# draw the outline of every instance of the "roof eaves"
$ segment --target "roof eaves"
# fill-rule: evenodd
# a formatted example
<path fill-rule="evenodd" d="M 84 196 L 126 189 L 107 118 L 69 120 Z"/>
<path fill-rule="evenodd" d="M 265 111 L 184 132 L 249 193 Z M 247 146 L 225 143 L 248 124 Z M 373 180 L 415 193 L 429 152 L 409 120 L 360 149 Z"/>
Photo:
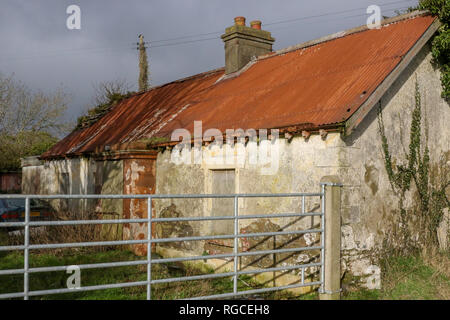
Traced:
<path fill-rule="evenodd" d="M 280 136 L 286 136 L 286 134 L 295 135 L 301 135 L 303 131 L 307 131 L 310 133 L 319 133 L 321 129 L 330 132 L 342 132 L 345 128 L 345 122 L 340 122 L 338 123 L 327 124 L 321 125 L 316 125 L 312 123 L 305 123 L 283 127 L 276 127 L 264 129 L 265 130 L 278 130 Z M 181 143 L 186 143 L 179 140 L 173 140 L 169 141 L 149 144 L 146 146 L 150 149 L 156 149 L 162 147 L 172 147 Z M 191 138 L 190 143 L 192 144 L 197 142 L 201 142 L 202 144 L 210 142 L 209 137 L 201 136 L 203 137 L 199 139 Z M 224 141 L 226 141 L 227 135 L 225 132 L 222 136 Z M 256 131 L 259 136 L 259 128 Z"/>

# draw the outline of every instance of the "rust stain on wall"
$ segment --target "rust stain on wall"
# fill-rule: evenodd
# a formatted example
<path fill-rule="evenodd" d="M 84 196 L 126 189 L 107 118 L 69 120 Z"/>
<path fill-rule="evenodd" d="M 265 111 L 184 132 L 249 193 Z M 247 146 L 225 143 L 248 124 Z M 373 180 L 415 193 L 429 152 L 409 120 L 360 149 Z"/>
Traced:
<path fill-rule="evenodd" d="M 124 159 L 123 162 L 124 187 L 123 194 L 155 194 L 155 178 L 156 170 L 155 159 L 145 158 L 147 159 Z M 124 199 L 123 212 L 124 219 L 138 219 L 147 218 L 148 207 L 147 206 L 147 199 Z M 124 240 L 141 240 L 147 238 L 147 224 L 145 223 L 124 224 Z M 147 244 L 139 244 L 137 245 L 133 245 L 132 250 L 138 255 L 143 255 L 147 254 Z M 152 229 L 152 234 L 154 234 L 154 225 Z M 152 217 L 154 217 L 154 212 L 152 209 Z"/>

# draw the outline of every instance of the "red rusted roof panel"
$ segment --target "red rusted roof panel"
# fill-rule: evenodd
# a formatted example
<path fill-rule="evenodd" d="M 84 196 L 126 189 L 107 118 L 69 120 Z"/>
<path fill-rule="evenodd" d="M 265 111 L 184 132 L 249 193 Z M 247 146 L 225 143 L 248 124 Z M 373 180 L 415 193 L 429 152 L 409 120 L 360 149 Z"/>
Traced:
<path fill-rule="evenodd" d="M 103 146 L 135 141 L 150 136 L 158 136 L 158 130 L 171 121 L 177 122 L 176 115 L 181 111 L 187 108 L 191 97 L 198 95 L 204 90 L 210 87 L 223 73 L 223 69 L 199 75 L 180 81 L 173 82 L 134 96 L 120 102 L 108 113 L 90 127 L 72 132 L 40 157 L 47 158 L 76 154 L 89 153 L 105 147 Z"/>
<path fill-rule="evenodd" d="M 194 121 L 202 121 L 203 130 L 214 127 L 225 133 L 226 129 L 247 129 L 278 128 L 306 124 L 316 127 L 341 123 L 349 118 L 374 91 L 397 65 L 433 22 L 434 18 L 430 16 L 418 16 L 384 26 L 380 29 L 362 31 L 304 48 L 258 60 L 250 68 L 233 78 L 216 82 L 223 74 L 223 69 L 192 77 L 186 80 L 173 82 L 127 99 L 120 103 L 111 111 L 89 128 L 72 133 L 42 156 L 49 157 L 92 152 L 109 144 L 125 143 L 152 137 L 169 137 L 174 129 L 185 128 L 193 132 Z"/>

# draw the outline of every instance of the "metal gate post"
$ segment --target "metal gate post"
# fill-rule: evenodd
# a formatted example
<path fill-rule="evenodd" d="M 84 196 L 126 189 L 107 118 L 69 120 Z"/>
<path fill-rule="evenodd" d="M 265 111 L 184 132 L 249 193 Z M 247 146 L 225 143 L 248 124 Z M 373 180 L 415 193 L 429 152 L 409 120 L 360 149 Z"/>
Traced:
<path fill-rule="evenodd" d="M 25 200 L 25 215 L 24 219 L 25 223 L 24 232 L 24 247 L 25 245 L 24 254 L 24 300 L 28 300 L 29 298 L 28 294 L 29 292 L 29 237 L 30 239 L 29 233 L 30 211 L 30 198 L 26 197 Z"/>
<path fill-rule="evenodd" d="M 237 236 L 239 232 L 238 209 L 238 198 L 237 195 L 234 199 L 234 244 L 233 248 L 234 260 L 234 271 L 233 286 L 233 290 L 234 294 L 237 294 L 238 290 L 238 255 L 238 238 Z"/>
<path fill-rule="evenodd" d="M 336 300 L 340 299 L 341 286 L 340 279 L 341 274 L 340 269 L 341 245 L 341 184 L 338 177 L 334 176 L 326 176 L 321 179 L 321 185 L 324 191 L 323 212 L 322 220 L 324 231 L 322 235 L 324 239 L 323 243 L 325 247 L 323 251 L 324 255 L 322 259 L 323 265 L 322 264 L 323 283 L 320 295 L 320 300 Z"/>
<path fill-rule="evenodd" d="M 151 255 L 152 247 L 152 241 L 151 243 L 152 237 L 152 198 L 150 195 L 147 200 L 147 300 L 151 300 L 151 283 L 152 277 L 151 273 L 152 263 Z"/>

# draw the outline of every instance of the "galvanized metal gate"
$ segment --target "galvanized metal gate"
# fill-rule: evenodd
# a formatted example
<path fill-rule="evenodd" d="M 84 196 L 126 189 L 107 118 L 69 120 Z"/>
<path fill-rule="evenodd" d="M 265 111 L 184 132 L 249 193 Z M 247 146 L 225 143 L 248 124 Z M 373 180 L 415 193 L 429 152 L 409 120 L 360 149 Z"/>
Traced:
<path fill-rule="evenodd" d="M 152 284 L 229 277 L 233 277 L 233 292 L 197 297 L 192 299 L 216 299 L 240 296 L 308 286 L 320 286 L 320 291 L 324 292 L 325 222 L 325 187 L 322 183 L 321 192 L 315 193 L 250 194 L 229 194 L 191 195 L 187 194 L 171 195 L 0 195 L 1 199 L 25 199 L 25 216 L 23 222 L 0 222 L 0 228 L 13 227 L 24 227 L 24 244 L 16 246 L 0 246 L 0 251 L 22 250 L 24 254 L 24 265 L 22 269 L 0 270 L 0 276 L 18 274 L 23 274 L 24 280 L 23 292 L 16 292 L 0 294 L 1 299 L 24 297 L 25 301 L 30 297 L 36 296 L 138 286 L 147 286 L 147 300 L 152 299 Z M 126 245 L 147 244 L 147 260 L 142 260 L 78 265 L 79 269 L 107 268 L 125 266 L 147 265 L 147 281 L 116 283 L 75 288 L 65 288 L 48 290 L 30 291 L 29 284 L 29 275 L 33 273 L 59 271 L 66 271 L 69 266 L 54 266 L 34 268 L 30 268 L 29 261 L 30 250 L 42 249 Z M 147 218 L 143 219 L 80 220 L 66 221 L 30 221 L 30 199 L 139 199 L 147 201 Z M 147 223 L 147 239 L 133 240 L 40 244 L 30 244 L 30 227 L 45 226 L 85 225 L 124 224 L 142 223 Z M 152 218 L 152 201 L 159 199 L 207 199 L 209 198 L 225 198 L 234 199 L 234 216 L 228 216 L 160 218 Z M 196 236 L 176 238 L 160 238 L 152 237 L 152 224 L 159 223 L 205 221 L 216 221 L 219 220 L 234 220 L 234 234 L 227 235 Z M 173 258 L 152 258 L 152 244 L 185 241 L 219 240 L 222 239 L 233 239 L 233 253 Z M 152 279 L 152 265 L 173 262 L 202 261 L 206 258 L 229 259 L 234 260 L 234 269 L 230 272 L 208 274 L 164 279 Z M 263 219 L 293 217 L 320 216 L 320 227 L 315 229 L 252 233 L 239 234 L 239 221 L 245 219 Z M 283 235 L 299 235 L 308 233 L 320 234 L 320 245 L 292 248 L 239 252 L 239 239 L 255 237 L 267 237 Z M 238 261 L 239 257 L 286 253 L 295 253 L 310 250 L 320 250 L 320 262 L 247 270 L 239 270 Z M 249 198 L 288 198 L 301 198 L 301 208 L 300 212 L 243 215 L 239 214 L 238 199 Z M 301 278 L 299 282 L 295 284 L 242 291 L 238 291 L 238 279 L 240 275 L 282 271 L 287 270 L 300 270 Z M 321 203 L 319 212 L 307 212 L 305 207 L 306 199 L 312 197 L 318 197 Z M 311 267 L 320 268 L 320 279 L 312 282 L 305 282 L 305 269 Z"/>

